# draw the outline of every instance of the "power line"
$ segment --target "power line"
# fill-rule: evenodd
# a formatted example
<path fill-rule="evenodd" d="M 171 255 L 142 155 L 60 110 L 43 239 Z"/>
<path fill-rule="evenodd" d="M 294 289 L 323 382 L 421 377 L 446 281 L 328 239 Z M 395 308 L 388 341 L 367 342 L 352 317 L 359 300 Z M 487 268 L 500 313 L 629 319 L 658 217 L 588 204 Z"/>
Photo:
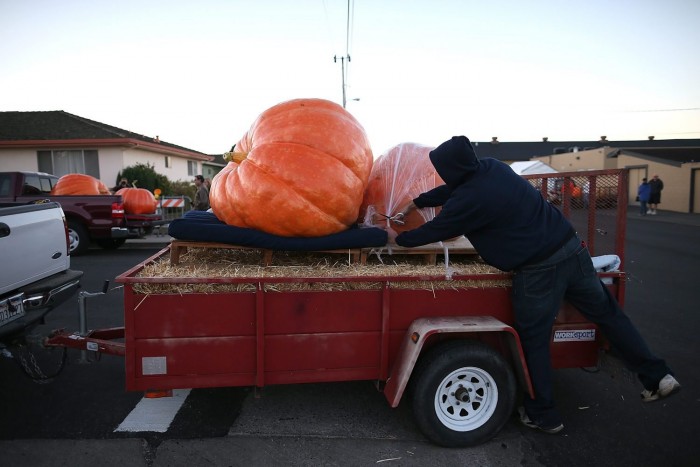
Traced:
<path fill-rule="evenodd" d="M 350 33 L 350 5 L 351 1 L 349 0 L 348 0 L 347 5 L 347 10 L 346 31 L 346 56 L 349 56 Z"/>
<path fill-rule="evenodd" d="M 700 110 L 700 107 L 697 107 L 693 108 L 688 108 L 666 109 L 656 109 L 638 110 L 634 110 L 624 111 L 622 112 L 635 113 L 639 113 L 662 112 L 666 112 L 689 111 L 695 111 Z"/>
<path fill-rule="evenodd" d="M 354 2 L 351 0 L 347 0 L 346 38 L 346 52 L 344 56 L 339 57 L 336 55 L 332 58 L 336 64 L 339 59 L 341 63 L 342 93 L 342 103 L 344 109 L 346 106 L 347 70 L 349 66 L 350 60 L 351 62 L 350 49 L 351 16 L 354 20 Z M 352 15 L 351 12 L 351 2 L 352 4 Z"/>

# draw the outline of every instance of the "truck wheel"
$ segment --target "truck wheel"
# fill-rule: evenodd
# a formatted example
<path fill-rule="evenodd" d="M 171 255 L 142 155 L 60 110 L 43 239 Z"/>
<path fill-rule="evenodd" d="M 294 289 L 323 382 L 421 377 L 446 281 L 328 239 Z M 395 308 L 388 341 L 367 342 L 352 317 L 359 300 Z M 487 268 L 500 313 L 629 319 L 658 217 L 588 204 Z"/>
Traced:
<path fill-rule="evenodd" d="M 70 254 L 73 256 L 78 256 L 85 253 L 88 249 L 90 240 L 88 236 L 87 231 L 83 225 L 75 221 L 68 221 L 69 237 L 69 244 Z"/>
<path fill-rule="evenodd" d="M 513 412 L 516 394 L 515 378 L 511 367 L 499 353 L 481 342 L 466 340 L 455 340 L 435 347 L 420 360 L 412 377 L 413 410 L 417 424 L 425 436 L 434 443 L 447 447 L 461 447 L 472 446 L 487 441 L 497 434 L 508 420 Z"/>
<path fill-rule="evenodd" d="M 126 239 L 100 239 L 96 240 L 97 243 L 101 248 L 111 250 L 117 249 L 126 243 Z"/>

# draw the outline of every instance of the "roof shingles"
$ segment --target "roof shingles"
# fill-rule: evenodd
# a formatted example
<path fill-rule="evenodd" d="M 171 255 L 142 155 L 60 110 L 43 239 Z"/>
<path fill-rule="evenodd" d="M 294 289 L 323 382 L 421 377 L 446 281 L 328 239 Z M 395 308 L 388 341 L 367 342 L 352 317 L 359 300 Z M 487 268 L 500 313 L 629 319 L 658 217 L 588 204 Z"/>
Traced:
<path fill-rule="evenodd" d="M 169 143 L 116 127 L 88 119 L 62 111 L 34 111 L 30 112 L 16 111 L 5 111 L 0 113 L 0 142 L 31 141 L 103 140 L 108 139 L 127 139 L 150 143 L 156 142 L 168 148 L 189 152 L 204 156 L 205 153 Z"/>

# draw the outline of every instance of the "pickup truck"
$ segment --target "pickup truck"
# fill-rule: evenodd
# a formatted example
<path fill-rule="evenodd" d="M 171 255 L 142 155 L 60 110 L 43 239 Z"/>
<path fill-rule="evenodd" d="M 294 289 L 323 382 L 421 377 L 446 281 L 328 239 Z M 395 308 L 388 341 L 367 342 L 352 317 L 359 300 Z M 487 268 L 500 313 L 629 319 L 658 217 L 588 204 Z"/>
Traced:
<path fill-rule="evenodd" d="M 17 338 L 22 336 L 27 329 L 41 322 L 47 313 L 70 297 L 78 289 L 82 272 L 70 269 L 70 255 L 66 220 L 60 205 L 54 202 L 36 204 L 16 205 L 0 204 L 0 248 L 3 266 L 0 270 L 0 345 L 7 345 Z"/>
<path fill-rule="evenodd" d="M 149 215 L 127 215 L 124 211 L 121 196 L 113 195 L 51 196 L 51 191 L 58 180 L 57 176 L 39 172 L 0 172 L 0 203 L 16 202 L 25 203 L 46 199 L 60 203 L 68 223 L 71 254 L 75 256 L 85 253 L 91 241 L 106 249 L 114 249 L 123 245 L 128 238 L 137 238 L 151 232 L 155 225 L 162 223 L 162 216 L 157 214 Z"/>

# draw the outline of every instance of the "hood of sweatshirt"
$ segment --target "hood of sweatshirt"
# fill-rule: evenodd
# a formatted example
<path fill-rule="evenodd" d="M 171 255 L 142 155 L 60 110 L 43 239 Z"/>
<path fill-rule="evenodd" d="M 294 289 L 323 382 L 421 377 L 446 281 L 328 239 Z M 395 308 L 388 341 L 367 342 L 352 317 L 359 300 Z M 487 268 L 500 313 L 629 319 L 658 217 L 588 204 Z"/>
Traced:
<path fill-rule="evenodd" d="M 471 144 L 468 138 L 464 136 L 454 136 L 449 140 L 441 144 L 429 153 L 430 159 L 436 171 L 445 182 L 448 187 L 453 190 L 471 176 L 479 168 L 479 160 L 473 149 Z"/>

